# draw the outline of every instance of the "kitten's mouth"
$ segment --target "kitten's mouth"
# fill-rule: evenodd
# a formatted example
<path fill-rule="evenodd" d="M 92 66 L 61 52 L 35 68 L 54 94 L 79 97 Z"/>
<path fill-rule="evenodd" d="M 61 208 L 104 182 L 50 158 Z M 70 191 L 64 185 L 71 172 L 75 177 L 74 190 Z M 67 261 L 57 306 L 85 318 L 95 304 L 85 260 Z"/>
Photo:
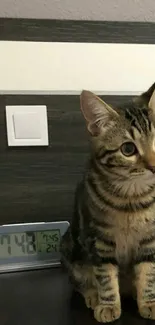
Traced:
<path fill-rule="evenodd" d="M 146 176 L 144 175 L 148 176 L 154 174 L 155 174 L 155 168 L 140 169 L 136 169 L 136 168 L 132 170 L 131 173 L 132 176 Z"/>
<path fill-rule="evenodd" d="M 153 173 L 151 174 L 155 174 L 155 167 L 151 167 L 147 169 L 149 170 Z"/>

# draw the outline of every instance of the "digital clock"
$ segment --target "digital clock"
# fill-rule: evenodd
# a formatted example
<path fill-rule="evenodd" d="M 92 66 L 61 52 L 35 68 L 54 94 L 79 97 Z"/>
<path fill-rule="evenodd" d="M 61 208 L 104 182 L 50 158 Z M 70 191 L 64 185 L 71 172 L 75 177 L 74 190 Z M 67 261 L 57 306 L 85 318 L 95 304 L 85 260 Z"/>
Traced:
<path fill-rule="evenodd" d="M 66 220 L 61 222 L 35 223 L 18 224 L 6 225 L 0 226 L 0 273 L 16 271 L 29 269 L 33 269 L 49 267 L 53 266 L 60 265 L 60 255 L 59 248 L 62 235 L 67 231 L 69 224 Z"/>

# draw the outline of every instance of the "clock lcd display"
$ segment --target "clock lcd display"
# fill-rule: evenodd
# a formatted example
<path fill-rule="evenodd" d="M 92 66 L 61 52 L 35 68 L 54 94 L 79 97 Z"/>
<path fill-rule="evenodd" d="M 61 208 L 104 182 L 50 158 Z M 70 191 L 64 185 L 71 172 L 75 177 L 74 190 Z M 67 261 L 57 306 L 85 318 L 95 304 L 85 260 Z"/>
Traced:
<path fill-rule="evenodd" d="M 60 229 L 52 229 L 54 230 L 34 231 L 20 232 L 16 233 L 2 234 L 0 236 L 0 259 L 7 259 L 10 257 L 21 257 L 33 255 L 37 255 L 50 253 L 55 252 L 59 252 L 60 241 L 61 239 Z"/>

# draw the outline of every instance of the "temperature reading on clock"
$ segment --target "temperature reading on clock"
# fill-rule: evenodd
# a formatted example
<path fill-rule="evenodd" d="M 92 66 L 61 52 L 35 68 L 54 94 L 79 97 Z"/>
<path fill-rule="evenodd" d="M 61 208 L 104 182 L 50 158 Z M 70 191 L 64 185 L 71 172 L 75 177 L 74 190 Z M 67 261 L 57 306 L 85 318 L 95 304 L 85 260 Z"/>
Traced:
<path fill-rule="evenodd" d="M 53 251 L 57 252 L 59 251 L 60 239 L 60 234 L 58 230 L 55 230 L 51 231 L 46 231 L 38 232 L 37 235 L 38 248 L 39 252 L 44 252 L 49 253 Z"/>
<path fill-rule="evenodd" d="M 35 255 L 45 253 L 59 252 L 60 238 L 60 233 L 59 229 L 54 229 L 52 230 L 39 231 L 33 232 L 34 231 L 22 232 L 18 233 L 4 234 L 0 235 L 0 258 L 16 257 L 25 256 Z"/>

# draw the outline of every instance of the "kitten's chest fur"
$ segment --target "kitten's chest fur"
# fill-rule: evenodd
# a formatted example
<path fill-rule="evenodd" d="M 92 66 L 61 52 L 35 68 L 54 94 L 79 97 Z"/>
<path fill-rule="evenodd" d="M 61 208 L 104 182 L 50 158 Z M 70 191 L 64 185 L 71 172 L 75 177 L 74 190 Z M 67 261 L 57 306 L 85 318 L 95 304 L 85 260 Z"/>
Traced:
<path fill-rule="evenodd" d="M 152 232 L 153 213 L 152 209 L 145 211 L 136 213 L 127 213 L 123 215 L 117 214 L 115 214 L 115 219 L 113 219 L 112 231 L 113 235 L 112 236 L 115 242 L 116 246 L 115 254 L 116 256 L 117 261 L 121 264 L 126 264 L 130 263 L 135 256 L 140 252 L 141 245 L 140 245 L 142 240 L 147 237 L 151 236 Z"/>

